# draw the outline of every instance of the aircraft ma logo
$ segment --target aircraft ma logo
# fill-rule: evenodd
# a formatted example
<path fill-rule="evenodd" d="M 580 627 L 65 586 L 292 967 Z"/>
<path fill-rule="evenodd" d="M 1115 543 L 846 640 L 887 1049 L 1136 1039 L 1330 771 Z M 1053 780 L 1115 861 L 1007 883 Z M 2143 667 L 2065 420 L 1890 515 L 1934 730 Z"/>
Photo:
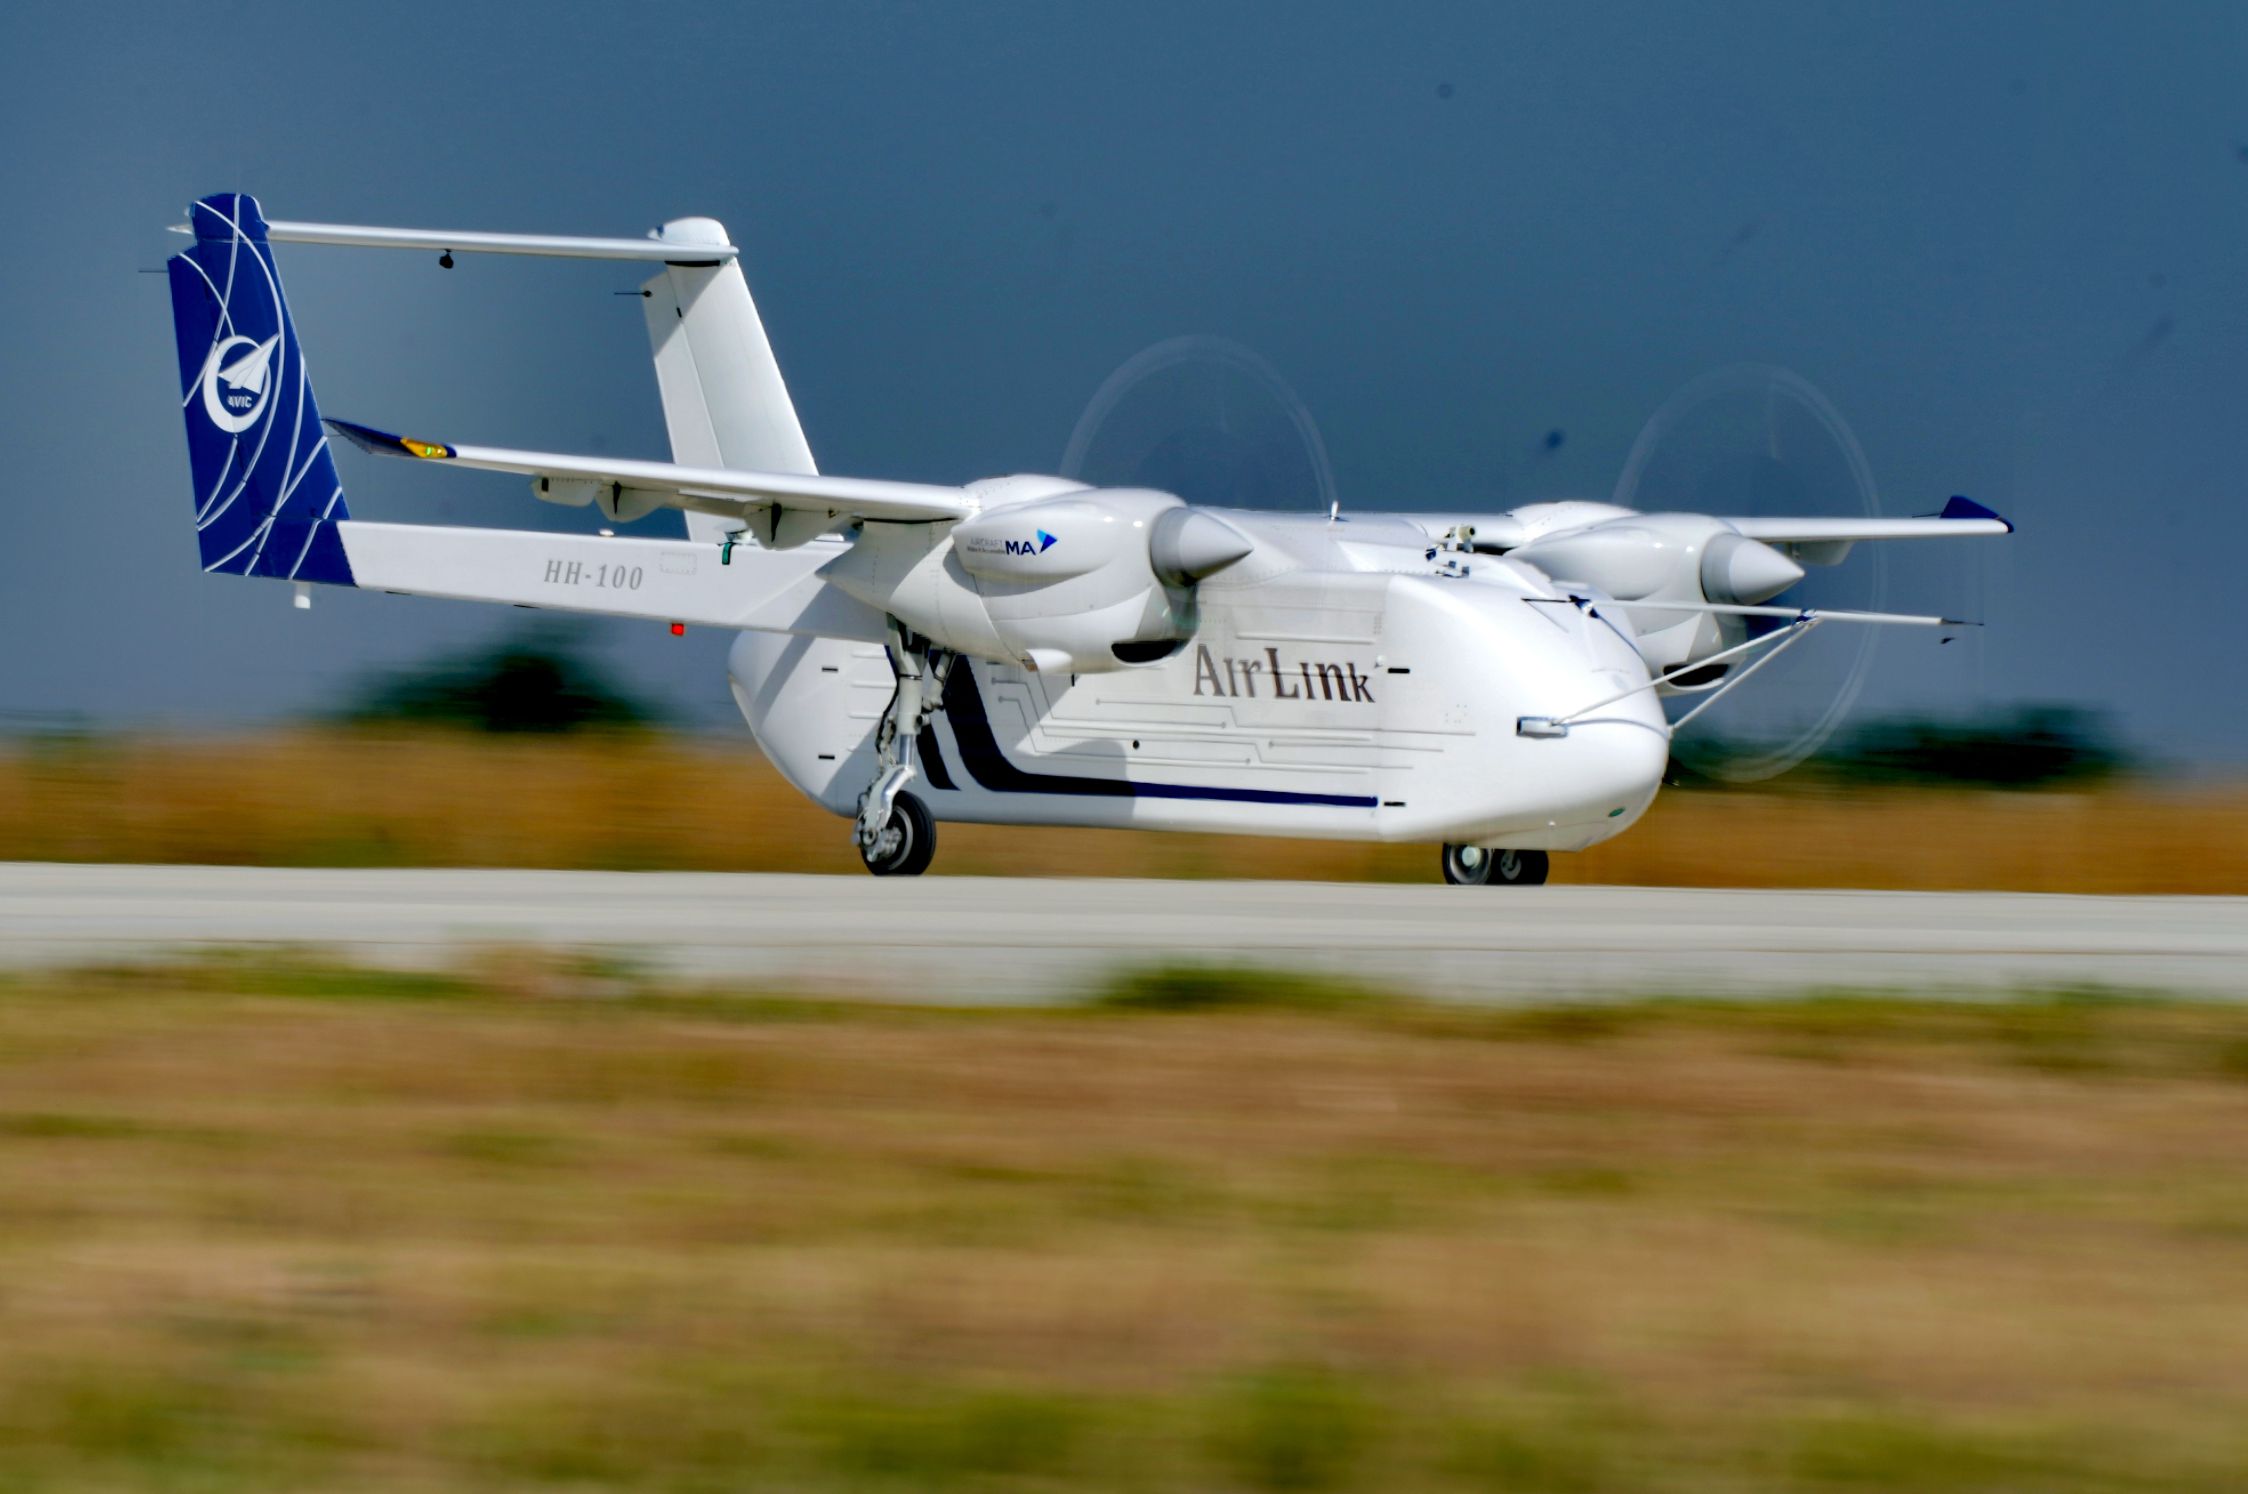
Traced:
<path fill-rule="evenodd" d="M 1004 555 L 1010 557 L 1035 557 L 1041 555 L 1058 542 L 1058 537 L 1039 528 L 1031 539 L 1000 539 L 987 535 L 974 535 L 967 538 L 966 549 L 969 553 L 981 555 Z"/>
<path fill-rule="evenodd" d="M 238 334 L 216 342 L 206 362 L 201 382 L 203 406 L 213 424 L 230 434 L 238 434 L 257 422 L 263 413 L 271 393 L 269 374 L 279 339 L 279 332 L 261 342 Z"/>

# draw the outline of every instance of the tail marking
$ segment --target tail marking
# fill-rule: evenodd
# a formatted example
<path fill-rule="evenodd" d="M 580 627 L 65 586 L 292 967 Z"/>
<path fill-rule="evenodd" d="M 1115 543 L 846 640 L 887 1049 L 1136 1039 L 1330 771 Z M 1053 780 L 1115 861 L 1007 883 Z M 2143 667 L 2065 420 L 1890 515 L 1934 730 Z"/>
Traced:
<path fill-rule="evenodd" d="M 350 517 L 275 267 L 258 203 L 246 194 L 219 194 L 195 202 L 190 214 L 195 244 L 168 262 L 185 420 L 196 498 L 195 525 L 205 571 L 350 585 L 354 581 L 335 522 Z"/>

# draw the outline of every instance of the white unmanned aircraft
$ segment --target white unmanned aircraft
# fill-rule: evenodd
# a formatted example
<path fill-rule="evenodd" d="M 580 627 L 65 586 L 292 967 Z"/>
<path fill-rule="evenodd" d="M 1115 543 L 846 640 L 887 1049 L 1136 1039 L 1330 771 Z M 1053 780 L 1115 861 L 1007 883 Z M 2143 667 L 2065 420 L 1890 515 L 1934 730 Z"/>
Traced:
<path fill-rule="evenodd" d="M 551 237 L 266 221 L 251 196 L 222 193 L 194 203 L 170 276 L 203 566 L 226 573 L 312 582 L 733 629 L 730 686 L 759 745 L 792 785 L 853 825 L 863 862 L 876 875 L 916 875 L 930 864 L 937 820 L 1440 843 L 1447 882 L 1541 883 L 1551 850 L 1578 850 L 1622 832 L 1647 810 L 1663 777 L 1673 730 L 1826 621 L 1952 627 L 1950 619 L 1776 605 L 1809 565 L 1837 565 L 1857 541 L 2006 534 L 2011 524 L 1963 497 L 1928 518 L 1749 519 L 1554 501 L 1497 513 L 1302 515 L 1198 507 L 1168 493 L 1021 474 L 947 486 L 819 475 L 725 229 L 708 218 L 673 220 L 643 239 Z M 282 242 L 538 255 L 655 262 L 642 291 L 673 461 L 563 455 L 402 436 L 319 416 L 268 245 Z M 637 538 L 377 523 L 350 519 L 327 439 L 330 429 L 371 453 L 526 477 L 535 496 L 628 523 L 665 508 L 684 512 L 686 538 Z M 1674 724 L 1664 697 L 1707 696 Z"/>

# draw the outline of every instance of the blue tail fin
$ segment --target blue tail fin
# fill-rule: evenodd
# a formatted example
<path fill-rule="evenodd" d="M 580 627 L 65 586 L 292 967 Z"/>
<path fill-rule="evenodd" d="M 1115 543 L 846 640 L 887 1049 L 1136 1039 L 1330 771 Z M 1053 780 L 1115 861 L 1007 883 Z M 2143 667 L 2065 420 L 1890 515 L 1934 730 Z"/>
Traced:
<path fill-rule="evenodd" d="M 243 194 L 219 194 L 196 201 L 190 214 L 195 243 L 168 262 L 201 560 L 205 571 L 350 585 L 353 577 L 335 522 L 349 515 L 255 199 Z"/>

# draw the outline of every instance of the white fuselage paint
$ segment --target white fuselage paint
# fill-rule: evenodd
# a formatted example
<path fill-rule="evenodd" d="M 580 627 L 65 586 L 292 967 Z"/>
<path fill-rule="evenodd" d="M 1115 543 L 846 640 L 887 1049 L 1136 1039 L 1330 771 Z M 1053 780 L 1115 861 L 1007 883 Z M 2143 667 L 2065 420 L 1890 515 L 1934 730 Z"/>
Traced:
<path fill-rule="evenodd" d="M 1652 690 L 1628 697 L 1557 739 L 1518 736 L 1519 717 L 1565 715 L 1647 682 L 1647 665 L 1616 630 L 1555 594 L 1536 573 L 1495 558 L 1444 555 L 1431 562 L 1425 533 L 1395 521 L 1336 522 L 1228 510 L 1225 517 L 1258 542 L 1252 559 L 1199 585 L 1197 631 L 1163 662 L 1094 674 L 1037 673 L 1006 663 L 965 659 L 926 738 L 913 788 L 940 820 L 1151 828 L 1394 841 L 1441 841 L 1576 850 L 1627 829 L 1651 804 L 1668 756 L 1668 727 Z M 871 643 L 745 631 L 729 655 L 734 696 L 764 750 L 794 785 L 835 814 L 851 814 L 874 774 L 873 734 L 894 682 L 884 649 Z"/>

